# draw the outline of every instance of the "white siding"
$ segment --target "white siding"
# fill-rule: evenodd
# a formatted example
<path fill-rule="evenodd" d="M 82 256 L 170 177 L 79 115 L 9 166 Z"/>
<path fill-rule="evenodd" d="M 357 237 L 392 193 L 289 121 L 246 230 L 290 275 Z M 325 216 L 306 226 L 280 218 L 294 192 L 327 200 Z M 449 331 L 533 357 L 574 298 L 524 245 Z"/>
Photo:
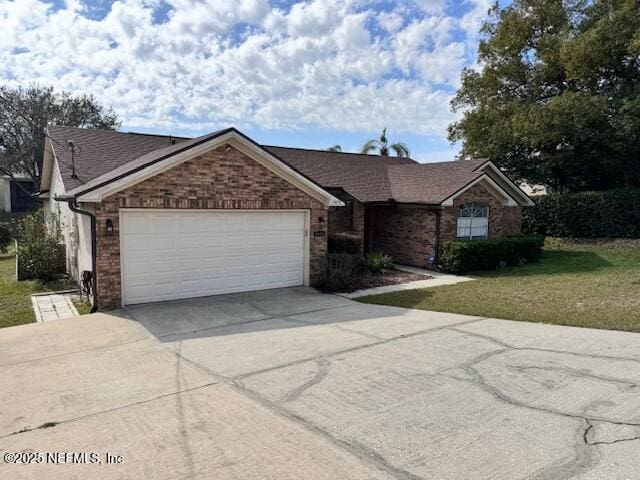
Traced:
<path fill-rule="evenodd" d="M 63 238 L 67 252 L 67 271 L 72 278 L 79 280 L 81 270 L 91 270 L 91 250 L 90 221 L 86 216 L 77 214 L 71 211 L 67 203 L 54 200 L 56 196 L 66 193 L 60 172 L 58 162 L 54 160 L 49 194 L 50 198 L 43 206 L 47 220 L 52 221 L 54 213 L 58 217 Z"/>
<path fill-rule="evenodd" d="M 92 257 L 91 232 L 90 219 L 85 215 L 78 215 L 78 231 L 79 235 L 78 240 L 78 253 L 77 258 L 78 272 L 79 276 L 83 270 L 92 271 Z M 82 205 L 83 209 L 89 209 Z"/>

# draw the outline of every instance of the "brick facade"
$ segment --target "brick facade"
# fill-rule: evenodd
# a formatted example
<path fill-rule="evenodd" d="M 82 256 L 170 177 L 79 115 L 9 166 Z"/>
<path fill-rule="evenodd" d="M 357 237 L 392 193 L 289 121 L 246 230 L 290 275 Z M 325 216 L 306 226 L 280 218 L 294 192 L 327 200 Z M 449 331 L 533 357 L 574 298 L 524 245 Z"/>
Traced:
<path fill-rule="evenodd" d="M 435 213 L 425 207 L 381 206 L 371 207 L 370 219 L 371 223 L 371 251 L 387 253 L 393 257 L 396 262 L 403 264 L 424 267 L 427 263 L 427 258 L 435 253 L 436 226 Z"/>
<path fill-rule="evenodd" d="M 120 248 L 119 231 L 119 208 L 186 209 L 308 209 L 311 213 L 309 238 L 310 250 L 309 268 L 310 284 L 319 285 L 324 279 L 326 268 L 327 235 L 315 236 L 315 232 L 326 231 L 327 210 L 323 204 L 276 175 L 235 148 L 228 151 L 224 147 L 220 147 L 104 199 L 102 203 L 96 206 L 97 236 L 97 288 L 100 306 L 104 308 L 120 307 L 121 302 Z M 105 226 L 108 218 L 114 224 L 114 236 L 107 236 Z"/>
<path fill-rule="evenodd" d="M 433 210 L 426 207 L 399 206 L 379 206 L 371 207 L 371 237 L 372 251 L 379 251 L 389 254 L 399 263 L 421 267 L 427 266 L 428 257 L 435 254 L 436 232 L 436 215 Z M 462 204 L 470 202 L 483 203 L 489 205 L 489 238 L 518 234 L 521 232 L 522 214 L 522 206 L 506 206 L 480 185 L 475 185 L 454 200 L 453 206 L 441 208 L 440 242 L 456 239 L 458 209 Z"/>
<path fill-rule="evenodd" d="M 361 246 L 364 250 L 365 224 L 365 206 L 349 194 L 341 190 L 329 190 L 331 194 L 343 201 L 345 203 L 345 207 L 330 207 L 328 214 L 328 231 L 330 236 L 340 233 L 348 233 L 359 237 L 361 241 Z"/>
<path fill-rule="evenodd" d="M 452 207 L 446 207 L 443 209 L 441 222 L 441 241 L 452 240 L 456 238 L 457 232 L 457 224 L 458 210 L 461 205 L 471 202 L 483 203 L 489 206 L 488 232 L 488 238 L 519 234 L 521 232 L 522 216 L 522 206 L 506 206 L 479 184 L 477 184 L 455 199 Z"/>

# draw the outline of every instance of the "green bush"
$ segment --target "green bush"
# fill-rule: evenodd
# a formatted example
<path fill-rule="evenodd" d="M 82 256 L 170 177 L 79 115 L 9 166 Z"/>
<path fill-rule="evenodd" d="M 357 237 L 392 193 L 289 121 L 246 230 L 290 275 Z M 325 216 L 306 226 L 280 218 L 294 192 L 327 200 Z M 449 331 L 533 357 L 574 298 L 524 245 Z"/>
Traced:
<path fill-rule="evenodd" d="M 0 224 L 0 253 L 6 253 L 9 246 L 11 244 L 13 235 L 12 235 L 10 226 L 6 224 Z"/>
<path fill-rule="evenodd" d="M 491 270 L 497 268 L 502 264 L 511 265 L 519 265 L 522 261 L 533 262 L 539 259 L 544 242 L 544 237 L 538 236 L 513 236 L 484 240 L 458 240 L 445 242 L 440 256 L 440 267 L 446 271 L 457 274 L 480 270 Z"/>
<path fill-rule="evenodd" d="M 375 274 L 380 274 L 389 269 L 393 267 L 393 258 L 387 254 L 381 253 L 372 253 L 367 255 L 364 261 L 365 267 L 370 273 Z"/>
<path fill-rule="evenodd" d="M 363 261 L 362 256 L 345 253 L 328 254 L 328 259 L 327 274 L 324 289 L 328 291 L 349 291 L 355 282 L 356 278 L 363 270 Z"/>
<path fill-rule="evenodd" d="M 543 196 L 534 199 L 536 206 L 525 209 L 524 215 L 523 231 L 533 234 L 557 237 L 588 238 L 640 238 L 640 189 L 627 188 L 600 192 L 587 192 L 568 194 L 555 194 Z"/>
<path fill-rule="evenodd" d="M 347 233 L 338 233 L 331 236 L 328 240 L 328 250 L 330 254 L 346 253 L 351 254 L 360 254 L 362 245 L 360 237 L 356 235 Z"/>
<path fill-rule="evenodd" d="M 21 218 L 17 226 L 17 240 L 18 276 L 19 280 L 30 279 L 36 279 L 44 281 L 52 280 L 65 271 L 65 251 L 61 241 L 60 233 L 56 222 L 51 222 L 52 228 L 47 228 L 42 211 L 37 211 Z"/>

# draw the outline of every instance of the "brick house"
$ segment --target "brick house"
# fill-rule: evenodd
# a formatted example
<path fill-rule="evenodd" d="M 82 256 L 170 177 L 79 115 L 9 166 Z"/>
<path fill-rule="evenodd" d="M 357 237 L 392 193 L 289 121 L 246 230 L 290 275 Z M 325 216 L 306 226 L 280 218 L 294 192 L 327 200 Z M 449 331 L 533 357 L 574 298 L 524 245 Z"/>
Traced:
<path fill-rule="evenodd" d="M 325 277 L 328 236 L 346 233 L 359 237 L 363 251 L 386 251 L 401 263 L 426 267 L 430 257 L 437 255 L 438 243 L 449 238 L 482 238 L 519 233 L 523 206 L 532 204 L 528 197 L 490 162 L 476 160 L 423 165 L 409 159 L 308 150 L 259 145 L 232 127 L 194 139 L 50 126 L 40 193 L 48 219 L 59 221 L 67 250 L 67 270 L 72 277 L 93 286 L 94 305 L 107 308 L 130 304 L 299 285 L 320 285 Z"/>

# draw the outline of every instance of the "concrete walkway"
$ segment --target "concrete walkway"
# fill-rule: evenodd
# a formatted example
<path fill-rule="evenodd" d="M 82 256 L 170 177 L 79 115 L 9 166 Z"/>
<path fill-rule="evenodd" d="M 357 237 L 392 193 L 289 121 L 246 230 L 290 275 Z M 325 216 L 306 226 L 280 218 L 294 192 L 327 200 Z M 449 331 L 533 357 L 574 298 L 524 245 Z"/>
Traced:
<path fill-rule="evenodd" d="M 45 322 L 67 318 L 78 317 L 79 315 L 69 295 L 71 292 L 61 292 L 37 294 L 31 296 L 32 303 L 37 322 Z"/>
<path fill-rule="evenodd" d="M 414 267 L 395 264 L 394 267 L 399 270 L 432 277 L 424 280 L 420 280 L 404 283 L 364 289 L 348 293 L 339 293 L 338 295 L 351 299 L 365 296 L 374 295 L 399 291 L 427 288 L 431 288 L 440 286 L 449 285 L 475 280 L 474 278 L 454 275 L 442 273 Z"/>

